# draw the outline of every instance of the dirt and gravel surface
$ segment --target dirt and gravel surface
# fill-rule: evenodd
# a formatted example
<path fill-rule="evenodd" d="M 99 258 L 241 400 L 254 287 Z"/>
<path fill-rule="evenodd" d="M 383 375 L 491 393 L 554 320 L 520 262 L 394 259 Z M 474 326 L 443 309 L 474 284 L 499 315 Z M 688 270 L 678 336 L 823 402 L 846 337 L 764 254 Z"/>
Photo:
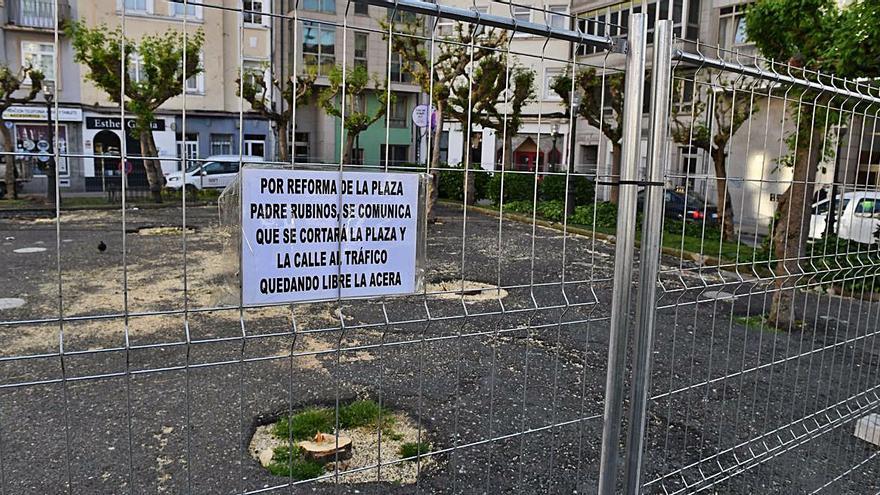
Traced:
<path fill-rule="evenodd" d="M 254 429 L 291 410 L 367 397 L 407 413 L 421 425 L 437 454 L 416 485 L 304 483 L 280 493 L 590 493 L 596 490 L 601 438 L 612 277 L 615 260 L 612 243 L 506 221 L 499 235 L 499 219 L 471 212 L 464 218 L 461 209 L 441 207 L 437 224 L 429 226 L 426 281 L 436 290 L 455 291 L 465 279 L 466 297 L 415 297 L 332 303 L 241 310 L 233 305 L 235 258 L 227 249 L 231 236 L 219 227 L 217 208 L 186 208 L 188 232 L 184 245 L 179 207 L 127 211 L 124 224 L 119 210 L 63 212 L 62 219 L 0 218 L 0 299 L 24 300 L 0 308 L 0 493 L 45 494 L 71 493 L 244 493 L 287 483 L 265 471 L 247 450 Z M 743 319 L 761 313 L 769 302 L 766 286 L 747 270 L 722 272 L 664 256 L 654 356 L 655 363 L 643 477 L 647 493 L 671 492 L 706 478 L 718 481 L 709 493 L 805 493 L 826 485 L 829 493 L 876 493 L 880 488 L 877 448 L 852 437 L 855 419 L 877 408 L 878 358 L 875 342 L 880 304 L 812 292 L 799 294 L 796 309 L 805 326 L 793 332 L 772 331 Z"/>

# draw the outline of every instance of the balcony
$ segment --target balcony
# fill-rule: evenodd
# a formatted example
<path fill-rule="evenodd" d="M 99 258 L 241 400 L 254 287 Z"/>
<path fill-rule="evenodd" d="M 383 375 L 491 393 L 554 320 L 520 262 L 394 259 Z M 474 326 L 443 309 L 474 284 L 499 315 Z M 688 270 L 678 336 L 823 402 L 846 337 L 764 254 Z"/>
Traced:
<path fill-rule="evenodd" d="M 28 29 L 49 30 L 53 30 L 55 26 L 54 20 L 55 16 L 54 11 L 57 0 L 7 0 L 8 10 L 8 17 L 7 21 L 8 25 Z M 58 18 L 60 23 L 69 18 L 70 10 L 70 6 L 65 0 L 57 1 L 58 9 Z"/>

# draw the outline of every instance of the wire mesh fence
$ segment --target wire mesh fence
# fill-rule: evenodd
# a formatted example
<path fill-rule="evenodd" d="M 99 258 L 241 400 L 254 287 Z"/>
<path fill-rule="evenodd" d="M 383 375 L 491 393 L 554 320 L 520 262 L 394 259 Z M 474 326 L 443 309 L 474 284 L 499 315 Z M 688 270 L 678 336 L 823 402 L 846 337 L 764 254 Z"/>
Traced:
<path fill-rule="evenodd" d="M 167 1 L 74 2 L 70 9 L 57 0 L 48 29 L 38 20 L 57 55 L 41 67 L 61 82 L 42 136 L 27 134 L 4 157 L 40 161 L 32 170 L 59 198 L 47 218 L 11 217 L 0 220 L 5 262 L 0 303 L 0 493 L 298 493 L 302 492 L 439 493 L 634 493 L 877 492 L 875 447 L 852 434 L 877 407 L 875 356 L 878 175 L 871 169 L 879 94 L 875 87 L 689 41 L 692 2 L 665 2 L 573 16 L 569 9 L 504 2 L 481 4 L 409 0 Z M 276 305 L 242 305 L 239 258 L 229 253 L 242 233 L 229 228 L 214 201 L 243 169 L 257 166 L 291 170 L 423 172 L 433 176 L 425 202 L 424 288 L 415 294 L 367 299 L 336 298 Z M 120 205 L 109 209 L 67 209 L 76 173 L 117 186 Z M 87 106 L 80 128 L 56 116 L 76 100 Z M 323 445 L 330 454 L 316 458 L 310 443 Z"/>

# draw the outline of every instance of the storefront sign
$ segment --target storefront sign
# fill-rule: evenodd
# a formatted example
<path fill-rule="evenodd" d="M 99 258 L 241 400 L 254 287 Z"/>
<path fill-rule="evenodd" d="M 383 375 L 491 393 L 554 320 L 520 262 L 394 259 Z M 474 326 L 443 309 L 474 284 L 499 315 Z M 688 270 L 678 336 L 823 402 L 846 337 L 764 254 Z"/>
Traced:
<path fill-rule="evenodd" d="M 401 173 L 340 172 L 247 168 L 241 172 L 241 247 L 242 301 L 244 305 L 266 304 L 325 299 L 411 294 L 417 291 L 421 280 L 421 264 L 418 259 L 420 203 L 420 175 Z"/>
<path fill-rule="evenodd" d="M 86 129 L 105 129 L 117 130 L 121 129 L 119 117 L 86 117 Z M 165 131 L 165 119 L 159 119 L 151 122 L 150 127 L 152 131 Z M 126 119 L 126 128 L 130 130 L 134 128 L 136 123 L 135 119 Z"/>
<path fill-rule="evenodd" d="M 46 106 L 11 106 L 3 112 L 3 120 L 25 120 L 46 121 L 48 114 Z M 65 122 L 81 122 L 83 118 L 82 110 L 77 108 L 69 108 L 59 107 L 57 114 L 53 107 L 53 120 Z"/>

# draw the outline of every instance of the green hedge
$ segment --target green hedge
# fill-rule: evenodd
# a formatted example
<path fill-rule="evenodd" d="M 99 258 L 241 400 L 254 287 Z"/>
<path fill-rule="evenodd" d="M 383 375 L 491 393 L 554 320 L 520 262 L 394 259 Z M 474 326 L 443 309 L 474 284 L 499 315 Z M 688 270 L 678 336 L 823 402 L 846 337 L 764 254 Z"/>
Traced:
<path fill-rule="evenodd" d="M 527 201 L 531 203 L 534 197 L 534 185 L 535 177 L 533 174 L 517 173 L 505 173 L 503 175 L 504 185 L 504 203 L 516 201 Z M 499 205 L 501 201 L 502 172 L 496 171 L 488 182 L 487 195 L 494 205 Z"/>
<path fill-rule="evenodd" d="M 568 187 L 574 192 L 574 205 L 585 205 L 593 203 L 595 195 L 595 186 L 594 182 L 583 176 L 568 176 Z M 543 178 L 540 185 L 541 193 L 541 198 L 546 201 L 560 201 L 564 203 L 566 199 L 566 176 L 562 175 L 550 175 Z"/>
<path fill-rule="evenodd" d="M 452 168 L 457 170 L 441 170 L 438 172 L 438 196 L 441 198 L 459 201 L 464 201 L 465 179 L 465 173 L 463 168 L 455 166 L 447 166 L 443 168 Z M 487 198 L 487 187 L 490 180 L 490 173 L 483 170 L 472 170 L 470 174 L 470 180 L 473 180 L 476 192 L 476 197 L 474 201 Z"/>

